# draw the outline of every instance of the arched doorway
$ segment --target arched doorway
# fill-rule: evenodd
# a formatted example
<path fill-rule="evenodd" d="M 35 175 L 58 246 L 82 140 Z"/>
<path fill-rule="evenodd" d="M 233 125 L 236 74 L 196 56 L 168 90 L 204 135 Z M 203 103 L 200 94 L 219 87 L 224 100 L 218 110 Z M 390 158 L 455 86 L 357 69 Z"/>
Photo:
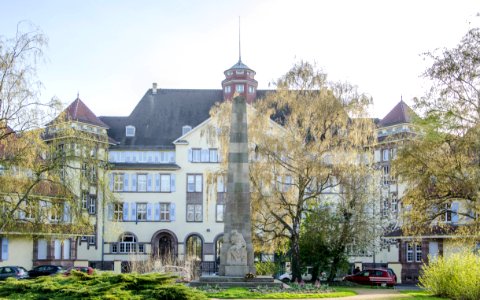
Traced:
<path fill-rule="evenodd" d="M 177 256 L 177 251 L 178 241 L 176 235 L 172 232 L 168 230 L 159 230 L 153 235 L 152 240 L 152 255 L 168 263 L 172 263 L 176 260 Z"/>

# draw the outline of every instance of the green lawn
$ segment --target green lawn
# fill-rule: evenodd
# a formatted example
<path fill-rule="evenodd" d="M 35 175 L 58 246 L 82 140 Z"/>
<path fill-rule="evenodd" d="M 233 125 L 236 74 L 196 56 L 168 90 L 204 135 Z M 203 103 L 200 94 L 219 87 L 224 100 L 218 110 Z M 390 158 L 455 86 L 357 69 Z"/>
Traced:
<path fill-rule="evenodd" d="M 416 299 L 435 300 L 444 300 L 448 298 L 443 298 L 434 296 L 429 293 L 425 291 L 413 290 L 403 290 L 399 292 L 401 293 L 410 296 L 410 297 L 406 299 Z"/>
<path fill-rule="evenodd" d="M 224 290 L 216 292 L 207 292 L 207 297 L 211 298 L 228 299 L 296 299 L 319 298 L 323 298 L 342 297 L 353 296 L 357 294 L 353 291 L 345 288 L 335 288 L 333 292 L 317 293 L 301 293 L 300 291 L 292 292 L 276 292 L 270 293 L 252 292 L 245 288 L 240 288 L 231 288 Z"/>

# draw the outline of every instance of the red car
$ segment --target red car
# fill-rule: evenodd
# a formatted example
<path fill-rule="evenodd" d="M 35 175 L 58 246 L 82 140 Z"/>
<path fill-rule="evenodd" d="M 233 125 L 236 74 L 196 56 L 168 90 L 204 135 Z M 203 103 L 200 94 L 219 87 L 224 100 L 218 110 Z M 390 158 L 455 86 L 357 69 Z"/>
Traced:
<path fill-rule="evenodd" d="M 388 270 L 382 269 L 367 269 L 358 273 L 344 277 L 344 280 L 352 282 L 359 284 L 368 285 L 375 285 L 388 286 L 392 287 L 396 284 L 396 280 L 395 276 L 391 274 Z"/>
<path fill-rule="evenodd" d="M 89 274 L 87 275 L 92 275 L 94 273 L 94 269 L 90 267 L 76 266 L 75 266 L 67 269 L 64 274 L 65 276 L 69 276 L 72 270 L 73 270 L 81 272 Z"/>

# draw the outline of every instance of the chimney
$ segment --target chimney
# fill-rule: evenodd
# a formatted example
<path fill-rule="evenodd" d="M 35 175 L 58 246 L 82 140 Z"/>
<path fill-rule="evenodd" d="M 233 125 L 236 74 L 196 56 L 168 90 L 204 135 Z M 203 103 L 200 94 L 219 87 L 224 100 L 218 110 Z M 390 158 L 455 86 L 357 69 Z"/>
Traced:
<path fill-rule="evenodd" d="M 157 83 L 154 82 L 152 85 L 152 93 L 153 95 L 157 94 Z"/>

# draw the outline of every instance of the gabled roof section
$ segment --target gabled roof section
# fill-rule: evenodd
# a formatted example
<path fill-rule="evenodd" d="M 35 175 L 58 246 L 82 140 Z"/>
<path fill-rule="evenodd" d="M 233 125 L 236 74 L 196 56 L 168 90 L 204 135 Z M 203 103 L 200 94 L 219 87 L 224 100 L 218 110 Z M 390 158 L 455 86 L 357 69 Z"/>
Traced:
<path fill-rule="evenodd" d="M 411 123 L 414 116 L 416 116 L 415 112 L 402 100 L 378 123 L 379 128 L 380 127 L 385 127 L 400 124 L 407 123 Z"/>
<path fill-rule="evenodd" d="M 64 111 L 68 120 L 72 120 L 93 125 L 105 128 L 109 127 L 97 117 L 84 103 L 78 98 L 70 104 Z"/>
<path fill-rule="evenodd" d="M 161 149 L 174 148 L 173 142 L 182 136 L 182 127 L 188 125 L 195 128 L 210 117 L 210 110 L 215 103 L 224 101 L 222 89 L 159 89 L 153 92 L 150 88 L 145 94 L 129 116 L 118 117 L 110 116 L 103 116 L 99 118 L 111 128 L 108 131 L 108 136 L 118 142 L 117 149 L 157 148 Z M 135 127 L 135 137 L 126 137 L 125 132 L 125 127 L 130 125 Z M 265 91 L 257 91 L 257 98 L 261 97 L 265 95 Z"/>

